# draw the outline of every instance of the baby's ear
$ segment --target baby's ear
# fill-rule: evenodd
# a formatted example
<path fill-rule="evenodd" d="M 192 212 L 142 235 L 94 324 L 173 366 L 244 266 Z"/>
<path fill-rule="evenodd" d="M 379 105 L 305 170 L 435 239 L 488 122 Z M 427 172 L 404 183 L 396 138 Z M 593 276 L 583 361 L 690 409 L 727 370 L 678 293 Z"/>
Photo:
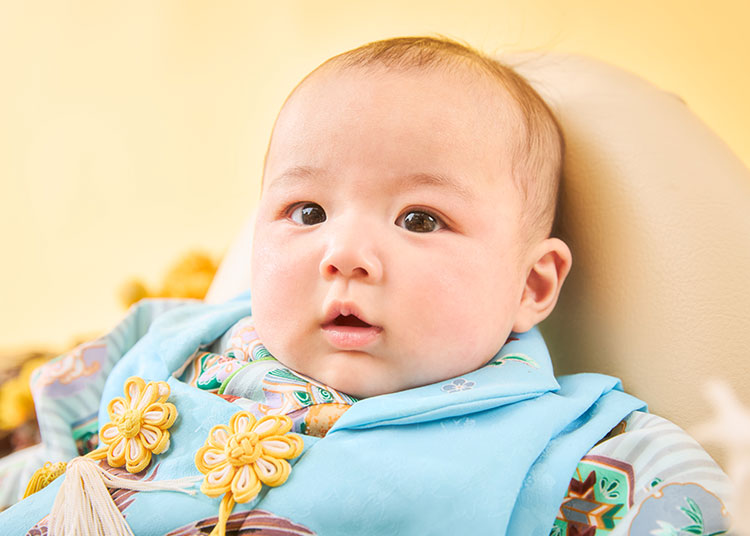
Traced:
<path fill-rule="evenodd" d="M 553 310 L 557 302 L 562 285 L 570 270 L 572 263 L 572 256 L 569 248 L 563 241 L 557 238 L 547 238 L 529 252 L 529 258 L 532 264 L 528 272 L 518 312 L 516 316 L 513 331 L 520 333 L 527 331 L 547 317 Z"/>

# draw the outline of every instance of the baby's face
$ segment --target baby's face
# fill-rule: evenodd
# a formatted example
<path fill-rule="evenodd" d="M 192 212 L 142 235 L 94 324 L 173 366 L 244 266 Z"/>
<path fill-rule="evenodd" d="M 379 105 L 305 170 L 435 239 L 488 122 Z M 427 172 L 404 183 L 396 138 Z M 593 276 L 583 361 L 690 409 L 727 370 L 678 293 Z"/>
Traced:
<path fill-rule="evenodd" d="M 510 138 L 515 128 L 514 109 L 498 89 L 483 80 L 458 80 L 441 73 L 351 69 L 316 72 L 291 98 L 280 115 L 270 145 L 254 241 L 252 299 L 257 332 L 269 351 L 286 366 L 343 392 L 362 397 L 398 391 L 455 377 L 481 367 L 500 349 L 515 324 L 528 269 L 521 237 L 521 199 L 511 176 Z"/>

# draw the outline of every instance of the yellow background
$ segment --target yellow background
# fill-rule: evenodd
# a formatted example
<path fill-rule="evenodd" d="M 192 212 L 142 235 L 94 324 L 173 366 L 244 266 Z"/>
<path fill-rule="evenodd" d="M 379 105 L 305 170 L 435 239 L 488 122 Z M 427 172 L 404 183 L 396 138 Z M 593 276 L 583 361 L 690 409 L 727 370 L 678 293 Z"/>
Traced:
<path fill-rule="evenodd" d="M 73 337 L 110 328 L 123 314 L 117 298 L 117 287 L 135 275 L 155 285 L 172 262 L 189 249 L 202 248 L 219 258 L 257 200 L 262 159 L 271 125 L 282 101 L 300 77 L 329 56 L 371 40 L 398 35 L 436 33 L 462 39 L 487 52 L 549 50 L 584 53 L 625 68 L 678 95 L 750 165 L 750 29 L 750 2 L 633 0 L 623 1 L 486 0 L 372 1 L 333 0 L 114 2 L 77 0 L 40 2 L 1 0 L 0 5 L 0 227 L 2 231 L 0 277 L 0 349 L 69 345 Z"/>

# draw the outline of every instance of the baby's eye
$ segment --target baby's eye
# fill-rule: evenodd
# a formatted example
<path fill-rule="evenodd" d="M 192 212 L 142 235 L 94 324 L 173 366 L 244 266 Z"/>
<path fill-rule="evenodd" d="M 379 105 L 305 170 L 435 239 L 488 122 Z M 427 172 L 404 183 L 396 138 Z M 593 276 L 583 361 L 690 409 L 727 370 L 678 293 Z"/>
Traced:
<path fill-rule="evenodd" d="M 296 223 L 303 225 L 315 225 L 324 222 L 326 219 L 326 214 L 323 208 L 315 203 L 309 202 L 297 205 L 293 207 L 288 217 Z"/>
<path fill-rule="evenodd" d="M 419 210 L 407 210 L 396 220 L 396 224 L 411 232 L 420 233 L 427 233 L 436 231 L 445 227 L 439 218 L 425 211 Z"/>

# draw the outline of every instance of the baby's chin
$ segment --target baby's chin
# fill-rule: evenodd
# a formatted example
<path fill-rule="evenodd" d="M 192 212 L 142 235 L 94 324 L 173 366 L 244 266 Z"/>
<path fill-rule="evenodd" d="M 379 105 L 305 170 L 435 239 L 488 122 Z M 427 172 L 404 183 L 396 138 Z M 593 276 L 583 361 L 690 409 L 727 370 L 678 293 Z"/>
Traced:
<path fill-rule="evenodd" d="M 375 385 L 349 385 L 353 382 L 344 382 L 340 388 L 333 385 L 329 386 L 337 391 L 344 393 L 360 400 L 367 398 L 394 393 L 405 389 L 395 389 L 391 387 L 382 387 Z"/>
<path fill-rule="evenodd" d="M 287 351 L 280 351 L 281 358 L 271 352 L 280 363 L 300 375 L 335 391 L 361 399 L 394 393 L 438 383 L 469 372 L 471 370 L 458 370 L 454 368 L 424 367 L 430 369 L 426 371 L 413 366 L 409 369 L 397 366 L 400 360 L 392 356 L 388 358 L 375 354 L 346 352 L 324 352 L 318 353 L 309 351 L 295 354 L 290 347 Z"/>
<path fill-rule="evenodd" d="M 346 394 L 358 399 L 369 398 L 375 396 L 387 394 L 401 390 L 389 385 L 383 385 L 372 378 L 364 377 L 358 374 L 341 374 L 337 370 L 335 374 L 320 374 L 318 378 L 314 375 L 308 375 L 314 380 L 338 392 Z"/>
<path fill-rule="evenodd" d="M 329 368 L 325 370 L 308 370 L 301 367 L 296 367 L 289 363 L 277 358 L 279 362 L 295 372 L 328 388 L 358 399 L 363 399 L 409 389 L 412 385 L 402 385 L 396 382 L 394 377 L 390 377 L 385 380 L 377 377 L 376 373 L 369 371 L 362 371 L 339 368 Z"/>
<path fill-rule="evenodd" d="M 392 374 L 385 378 L 378 378 L 374 373 L 335 370 L 328 374 L 322 373 L 318 375 L 312 374 L 304 374 L 310 378 L 338 392 L 346 394 L 358 399 L 362 399 L 399 392 L 427 385 L 434 382 L 419 382 L 411 380 L 400 380 Z"/>

